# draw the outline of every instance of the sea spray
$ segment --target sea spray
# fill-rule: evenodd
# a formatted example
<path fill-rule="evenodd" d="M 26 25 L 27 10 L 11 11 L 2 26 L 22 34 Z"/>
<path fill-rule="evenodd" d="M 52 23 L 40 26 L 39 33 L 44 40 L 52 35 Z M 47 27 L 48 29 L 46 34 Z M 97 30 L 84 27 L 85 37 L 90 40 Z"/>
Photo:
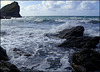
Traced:
<path fill-rule="evenodd" d="M 71 48 L 65 51 L 63 48 L 57 47 L 57 45 L 58 45 L 65 41 L 65 39 L 62 39 L 51 36 L 52 35 L 46 36 L 46 34 L 56 34 L 60 31 L 64 30 L 65 29 L 69 29 L 75 26 L 81 25 L 84 26 L 85 30 L 84 35 L 87 36 L 99 36 L 99 24 L 93 24 L 87 23 L 89 21 L 98 18 L 84 17 L 21 17 L 23 18 L 2 19 L 1 22 L 1 34 L 2 32 L 1 41 L 1 46 L 5 49 L 6 49 L 8 55 L 10 59 L 10 62 L 14 64 L 22 71 L 33 71 L 37 70 L 46 71 L 71 71 L 70 66 L 70 55 L 75 51 L 72 49 Z M 84 21 L 85 23 L 81 23 L 80 21 Z M 5 32 L 6 34 L 2 33 Z"/>

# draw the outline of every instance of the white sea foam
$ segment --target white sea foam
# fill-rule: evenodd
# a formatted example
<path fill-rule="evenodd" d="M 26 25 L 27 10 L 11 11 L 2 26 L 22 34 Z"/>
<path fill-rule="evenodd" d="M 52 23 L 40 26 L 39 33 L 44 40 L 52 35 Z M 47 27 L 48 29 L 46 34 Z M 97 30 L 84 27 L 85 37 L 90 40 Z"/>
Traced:
<path fill-rule="evenodd" d="M 10 59 L 10 63 L 11 62 L 14 64 L 21 70 L 29 69 L 33 71 L 36 70 L 51 71 L 67 71 L 69 70 L 64 68 L 69 67 L 70 67 L 69 58 L 68 58 L 71 53 L 69 52 L 74 52 L 70 50 L 66 51 L 62 50 L 62 48 L 56 47 L 56 45 L 61 44 L 64 40 L 65 39 L 60 39 L 58 38 L 45 36 L 45 34 L 49 33 L 54 34 L 62 30 L 67 28 L 68 29 L 72 28 L 72 27 L 80 25 L 84 26 L 85 30 L 85 34 L 83 35 L 95 36 L 99 36 L 99 29 L 98 24 L 87 24 L 82 23 L 78 22 L 83 20 L 82 19 L 78 19 L 77 21 L 77 16 L 75 19 L 74 17 L 70 19 L 67 20 L 66 18 L 58 18 L 54 20 L 54 24 L 50 24 L 50 20 L 52 21 L 52 18 L 49 20 L 48 20 L 44 18 L 43 19 L 40 17 L 23 17 L 25 18 L 20 18 L 16 19 L 16 18 L 9 19 L 5 19 L 1 20 L 1 31 L 6 32 L 6 35 L 3 35 L 1 38 L 1 44 L 4 49 L 6 49 L 8 55 Z M 60 24 L 56 24 L 56 20 L 58 22 L 64 22 Z M 43 21 L 43 20 L 45 21 L 40 24 L 34 22 L 39 22 Z M 12 51 L 16 48 L 20 50 L 18 51 Z M 29 54 L 32 56 L 25 56 L 25 54 Z M 54 64 L 51 63 L 53 62 Z M 46 24 L 45 22 L 46 20 Z M 65 22 L 66 20 L 66 24 Z"/>

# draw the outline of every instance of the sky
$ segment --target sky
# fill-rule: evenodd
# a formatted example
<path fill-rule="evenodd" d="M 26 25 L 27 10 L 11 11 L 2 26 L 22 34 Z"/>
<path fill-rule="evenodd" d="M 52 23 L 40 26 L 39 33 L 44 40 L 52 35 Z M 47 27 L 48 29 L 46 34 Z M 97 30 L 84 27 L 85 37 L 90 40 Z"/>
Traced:
<path fill-rule="evenodd" d="M 99 16 L 99 1 L 17 1 L 20 6 L 20 14 L 23 16 Z M 14 1 L 1 1 L 1 8 L 6 5 L 11 3 L 12 2 Z"/>

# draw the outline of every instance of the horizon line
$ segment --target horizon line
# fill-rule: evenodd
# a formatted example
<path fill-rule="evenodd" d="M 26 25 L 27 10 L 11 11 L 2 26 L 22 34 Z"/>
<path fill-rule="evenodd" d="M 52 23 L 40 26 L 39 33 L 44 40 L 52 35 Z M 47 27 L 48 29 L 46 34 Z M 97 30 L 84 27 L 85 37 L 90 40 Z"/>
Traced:
<path fill-rule="evenodd" d="M 60 16 L 58 15 L 39 15 L 42 16 Z M 61 16 L 65 16 L 65 15 L 59 15 Z M 74 15 L 72 16 L 76 16 L 77 15 Z M 38 15 L 37 15 L 35 16 L 40 16 Z M 67 16 L 69 15 L 66 15 L 66 17 Z M 82 16 L 80 15 L 79 15 L 78 16 Z M 32 14 L 31 16 L 33 16 Z M 97 16 L 99 16 L 98 14 Z M 85 16 L 85 15 L 84 14 L 84 16 Z"/>

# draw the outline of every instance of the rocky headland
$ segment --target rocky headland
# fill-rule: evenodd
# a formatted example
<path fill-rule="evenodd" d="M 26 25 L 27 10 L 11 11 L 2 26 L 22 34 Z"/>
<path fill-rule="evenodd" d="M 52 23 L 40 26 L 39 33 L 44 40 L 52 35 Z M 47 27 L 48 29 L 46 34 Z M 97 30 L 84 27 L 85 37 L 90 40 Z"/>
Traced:
<path fill-rule="evenodd" d="M 19 14 L 20 10 L 20 5 L 19 7 L 18 2 L 14 2 L 16 1 L 12 2 L 12 3 L 5 6 L 0 9 L 0 19 L 10 19 L 11 17 L 15 17 L 18 18 L 22 16 Z"/>

